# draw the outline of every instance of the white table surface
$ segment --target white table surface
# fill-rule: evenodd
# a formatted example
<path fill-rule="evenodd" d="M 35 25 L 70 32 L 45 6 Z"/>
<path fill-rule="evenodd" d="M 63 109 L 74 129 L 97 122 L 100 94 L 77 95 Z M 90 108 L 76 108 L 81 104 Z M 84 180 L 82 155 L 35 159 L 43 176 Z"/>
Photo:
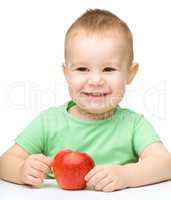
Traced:
<path fill-rule="evenodd" d="M 171 200 L 171 181 L 169 181 L 152 185 L 141 187 L 135 188 L 131 188 L 123 190 L 108 193 L 106 192 L 100 192 L 86 189 L 86 190 L 73 191 L 63 190 L 58 187 L 54 179 L 46 179 L 41 187 L 37 188 L 28 186 L 20 185 L 15 184 L 0 180 L 0 200 L 56 200 Z"/>

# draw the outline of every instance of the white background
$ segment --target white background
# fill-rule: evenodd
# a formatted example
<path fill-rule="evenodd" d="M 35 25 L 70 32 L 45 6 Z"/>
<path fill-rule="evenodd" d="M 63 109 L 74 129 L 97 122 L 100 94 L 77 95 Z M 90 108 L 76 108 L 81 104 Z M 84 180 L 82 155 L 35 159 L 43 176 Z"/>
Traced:
<path fill-rule="evenodd" d="M 0 155 L 14 143 L 14 139 L 31 121 L 41 111 L 51 106 L 57 106 L 62 104 L 69 99 L 67 88 L 61 69 L 61 64 L 63 61 L 63 46 L 65 33 L 73 21 L 88 8 L 101 8 L 110 10 L 126 22 L 129 26 L 133 33 L 134 39 L 135 61 L 140 64 L 140 70 L 132 84 L 127 88 L 127 92 L 121 104 L 122 105 L 144 114 L 157 130 L 165 145 L 171 152 L 171 135 L 170 131 L 171 117 L 170 95 L 171 81 L 170 77 L 171 59 L 171 29 L 170 22 L 171 16 L 169 0 L 145 0 L 141 1 L 133 0 L 129 1 L 125 0 L 71 0 L 73 1 L 65 0 L 60 1 L 56 0 L 14 0 L 0 0 Z"/>

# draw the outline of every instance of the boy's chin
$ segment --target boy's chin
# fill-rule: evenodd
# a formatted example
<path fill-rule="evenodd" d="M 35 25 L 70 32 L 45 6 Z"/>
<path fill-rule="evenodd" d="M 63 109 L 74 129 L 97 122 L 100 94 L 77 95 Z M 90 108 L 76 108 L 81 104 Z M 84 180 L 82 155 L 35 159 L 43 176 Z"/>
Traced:
<path fill-rule="evenodd" d="M 115 105 L 114 107 L 105 108 L 107 107 L 102 107 L 98 106 L 100 107 L 88 106 L 90 107 L 83 107 L 82 109 L 88 113 L 93 114 L 104 114 L 112 111 L 115 109 Z"/>
<path fill-rule="evenodd" d="M 116 106 L 117 106 L 117 102 L 113 102 L 111 106 L 111 104 L 107 104 L 106 102 L 106 105 L 100 102 L 100 103 L 93 102 L 89 102 L 79 101 L 78 99 L 78 101 L 75 99 L 76 106 L 78 110 L 79 111 L 80 111 L 91 114 L 103 114 L 111 112 L 114 110 L 115 110 Z"/>

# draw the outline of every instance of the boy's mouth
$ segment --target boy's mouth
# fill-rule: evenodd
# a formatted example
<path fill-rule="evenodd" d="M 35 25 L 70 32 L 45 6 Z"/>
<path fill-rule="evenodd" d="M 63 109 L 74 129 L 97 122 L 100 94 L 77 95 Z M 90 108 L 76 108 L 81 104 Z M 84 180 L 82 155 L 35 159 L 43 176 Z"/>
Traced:
<path fill-rule="evenodd" d="M 94 93 L 82 92 L 86 95 L 92 97 L 103 97 L 107 95 L 108 94 L 110 93 L 105 93 L 93 92 Z"/>

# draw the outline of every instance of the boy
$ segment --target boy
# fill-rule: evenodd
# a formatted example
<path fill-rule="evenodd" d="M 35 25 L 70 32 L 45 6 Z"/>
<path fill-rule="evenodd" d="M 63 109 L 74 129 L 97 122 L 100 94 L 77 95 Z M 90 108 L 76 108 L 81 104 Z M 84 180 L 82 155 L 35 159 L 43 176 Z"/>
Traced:
<path fill-rule="evenodd" d="M 32 123 L 16 138 L 15 145 L 2 155 L 0 162 L 0 177 L 5 180 L 21 184 L 38 185 L 42 183 L 49 170 L 53 158 L 57 152 L 63 149 L 69 149 L 86 152 L 92 156 L 97 165 L 85 176 L 86 184 L 96 190 L 109 192 L 129 187 L 133 187 L 145 185 L 171 179 L 171 157 L 169 153 L 161 142 L 159 137 L 151 125 L 143 116 L 128 109 L 123 109 L 118 105 L 124 94 L 126 84 L 130 84 L 136 75 L 138 68 L 138 64 L 133 63 L 133 46 L 132 35 L 127 25 L 123 21 L 113 14 L 105 10 L 94 9 L 86 12 L 72 24 L 66 35 L 65 42 L 65 62 L 63 65 L 63 70 L 72 100 L 59 107 L 50 108 L 42 113 L 32 121 Z"/>

